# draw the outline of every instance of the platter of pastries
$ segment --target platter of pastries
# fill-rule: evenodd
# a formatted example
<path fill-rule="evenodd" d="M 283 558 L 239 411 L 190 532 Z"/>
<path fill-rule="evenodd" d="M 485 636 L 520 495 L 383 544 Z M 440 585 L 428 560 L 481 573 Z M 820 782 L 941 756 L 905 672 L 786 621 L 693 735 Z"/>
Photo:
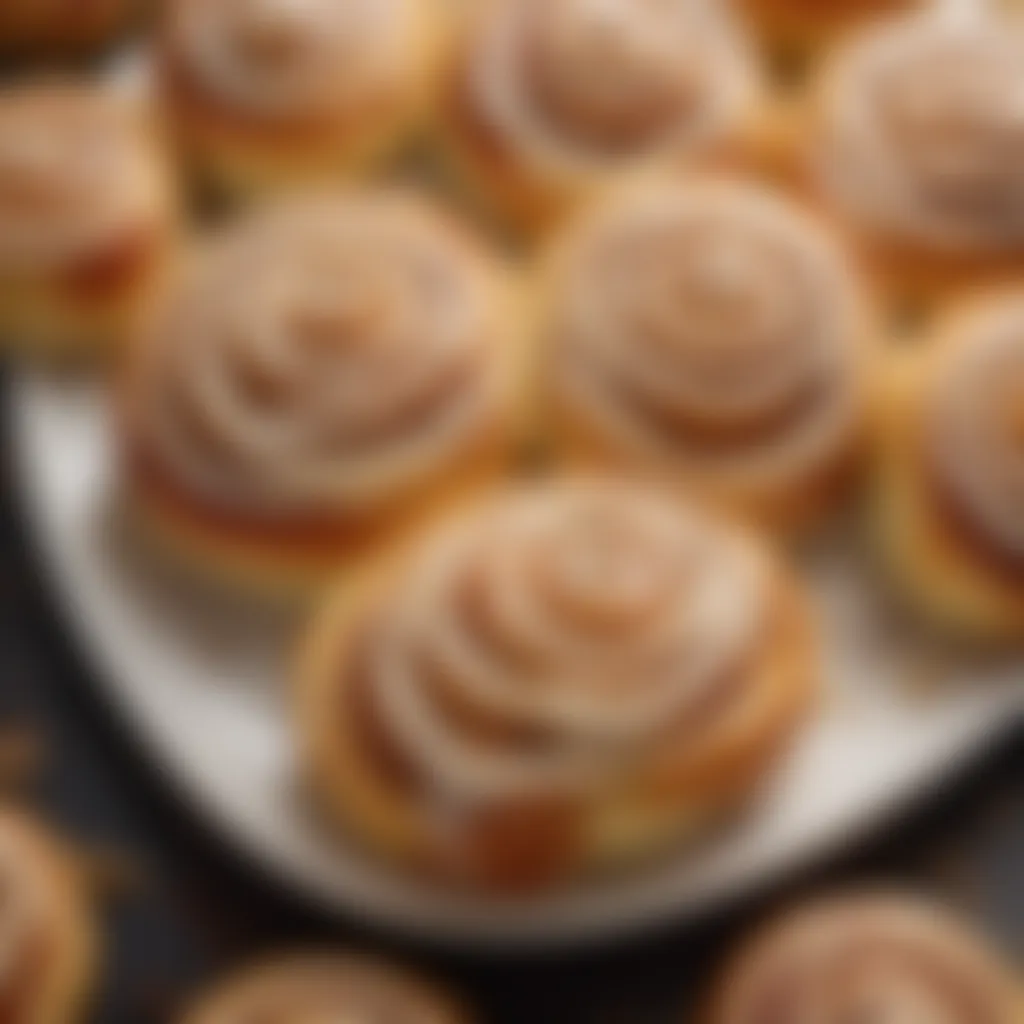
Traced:
<path fill-rule="evenodd" d="M 18 65 L 108 48 L 91 70 L 19 77 L 0 89 L 0 333 L 10 357 L 9 434 L 24 516 L 42 567 L 100 690 L 209 827 L 246 856 L 320 905 L 428 936 L 462 942 L 530 944 L 599 938 L 699 913 L 839 850 L 938 787 L 1024 715 L 1024 20 L 998 3 L 764 0 L 169 0 L 154 14 L 111 3 L 50 39 L 30 17 L 0 16 L 0 47 Z M 937 959 L 972 956 L 922 923 L 928 913 L 879 900 L 818 912 L 843 942 L 934 942 Z M 783 960 L 832 954 L 804 948 L 823 928 L 812 910 L 775 943 Z M 302 965 L 360 993 L 378 967 Z M 755 950 L 740 965 L 753 1001 L 775 955 Z M 296 985 L 283 965 L 253 979 L 254 991 Z M 195 1021 L 234 1019 L 215 997 Z M 751 1019 L 726 1000 L 711 1020 Z M 252 998 L 245 978 L 222 1002 Z M 409 1002 L 435 999 L 410 983 Z"/>

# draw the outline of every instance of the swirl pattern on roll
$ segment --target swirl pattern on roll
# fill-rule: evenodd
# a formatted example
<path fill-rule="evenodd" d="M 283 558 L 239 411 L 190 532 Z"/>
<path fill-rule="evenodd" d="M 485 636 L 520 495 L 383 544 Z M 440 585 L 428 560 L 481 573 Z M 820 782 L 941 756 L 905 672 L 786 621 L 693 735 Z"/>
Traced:
<path fill-rule="evenodd" d="M 838 61 L 824 92 L 822 137 L 818 142 L 815 159 L 826 191 L 852 216 L 881 237 L 956 253 L 999 251 L 1024 245 L 1024 29 L 1015 21 L 954 9 L 910 17 L 880 28 L 850 47 Z"/>
<path fill-rule="evenodd" d="M 719 10 L 690 0 L 504 0 L 489 7 L 475 28 L 463 67 L 461 84 L 474 117 L 512 153 L 554 173 L 584 171 L 620 160 L 670 152 L 688 152 L 716 140 L 732 128 L 748 102 L 752 86 L 745 51 Z"/>
<path fill-rule="evenodd" d="M 414 196 L 385 193 L 301 200 L 271 211 L 217 240 L 172 297 L 138 348 L 127 378 L 131 443 L 171 481 L 175 489 L 212 507 L 258 521 L 328 521 L 390 502 L 444 473 L 505 427 L 510 399 L 509 346 L 504 345 L 503 286 L 489 261 L 455 225 Z"/>
<path fill-rule="evenodd" d="M 860 366 L 864 355 L 862 318 L 847 266 L 829 240 L 798 210 L 753 187 L 731 182 L 665 183 L 631 191 L 585 221 L 556 252 L 551 319 L 556 402 L 603 447 L 625 460 L 680 472 L 730 488 L 792 480 L 842 449 L 864 412 Z"/>
<path fill-rule="evenodd" d="M 828 1024 L 867 1019 L 895 1024 L 1011 1024 L 1019 1018 L 1021 1004 L 1008 975 L 986 949 L 934 908 L 908 899 L 887 895 L 863 895 L 825 901 L 796 912 L 762 937 L 722 980 L 721 997 L 709 1017 L 711 1024 L 788 1024 L 808 1020 Z"/>
<path fill-rule="evenodd" d="M 944 494 L 953 501 L 957 510 L 988 544 L 1018 563 L 1024 563 L 1024 299 L 1014 298 L 996 303 L 960 326 L 953 349 L 943 361 L 928 400 L 925 419 L 927 441 Z"/>
<path fill-rule="evenodd" d="M 150 147 L 133 116 L 119 101 L 100 92 L 56 85 L 19 87 L 0 100 L 0 273 L 12 274 L 60 271 L 79 260 L 90 257 L 141 228 L 152 228 L 155 211 L 165 211 L 167 190 Z"/>
<path fill-rule="evenodd" d="M 195 84 L 198 92 L 217 101 L 222 107 L 264 120 L 315 120 L 319 116 L 335 117 L 347 110 L 361 115 L 367 105 L 392 92 L 396 82 L 405 82 L 413 33 L 419 29 L 410 0 L 178 0 L 172 8 L 167 43 L 172 68 Z"/>
<path fill-rule="evenodd" d="M 406 576 L 402 589 L 372 623 L 359 670 L 367 673 L 381 727 L 418 774 L 432 782 L 439 799 L 476 804 L 605 783 L 650 756 L 650 746 L 690 715 L 702 716 L 708 705 L 737 698 L 719 691 L 756 648 L 767 617 L 765 567 L 752 550 L 696 514 L 691 517 L 666 500 L 611 484 L 592 484 L 519 498 L 472 526 L 455 530 Z"/>

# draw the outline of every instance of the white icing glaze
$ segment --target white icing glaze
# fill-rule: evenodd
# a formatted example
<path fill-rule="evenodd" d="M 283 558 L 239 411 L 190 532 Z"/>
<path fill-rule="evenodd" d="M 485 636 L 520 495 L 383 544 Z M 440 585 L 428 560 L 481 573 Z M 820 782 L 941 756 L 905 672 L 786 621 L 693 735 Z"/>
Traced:
<path fill-rule="evenodd" d="M 477 806 L 500 800 L 583 789 L 626 774 L 667 733 L 734 679 L 760 639 L 767 612 L 768 569 L 761 554 L 744 538 L 653 491 L 609 482 L 586 481 L 513 497 L 437 539 L 412 567 L 373 625 L 363 667 L 382 729 L 434 791 L 439 807 Z M 501 724 L 498 737 L 466 727 L 454 704 L 473 720 Z"/>
<path fill-rule="evenodd" d="M 695 0 L 507 0 L 488 11 L 475 34 L 468 58 L 465 87 L 481 121 L 503 138 L 519 157 L 553 174 L 584 174 L 665 152 L 689 152 L 698 149 L 731 130 L 747 108 L 753 85 L 745 48 L 719 10 Z"/>
<path fill-rule="evenodd" d="M 863 337 L 850 278 L 839 254 L 797 210 L 745 185 L 663 184 L 640 190 L 595 216 L 569 244 L 556 288 L 552 326 L 557 397 L 616 450 L 632 458 L 700 474 L 728 485 L 789 479 L 837 449 L 861 413 L 857 364 L 862 357 Z"/>
<path fill-rule="evenodd" d="M 883 237 L 960 252 L 1000 250 L 1024 244 L 1024 31 L 1014 22 L 955 7 L 941 12 L 915 16 L 881 27 L 848 49 L 838 60 L 825 99 L 823 135 L 816 149 L 816 160 L 827 191 L 843 207 Z"/>
<path fill-rule="evenodd" d="M 216 504 L 241 511 L 246 517 L 331 515 L 388 500 L 448 468 L 490 426 L 506 399 L 507 377 L 497 341 L 497 282 L 474 249 L 423 206 L 394 197 L 313 201 L 270 214 L 221 241 L 178 292 L 139 353 L 132 398 L 143 439 L 181 487 Z"/>
<path fill-rule="evenodd" d="M 171 46 L 198 82 L 224 104 L 256 115 L 272 118 L 302 118 L 321 111 L 358 106 L 404 77 L 412 24 L 408 0 L 185 0 L 176 10 L 172 26 Z"/>

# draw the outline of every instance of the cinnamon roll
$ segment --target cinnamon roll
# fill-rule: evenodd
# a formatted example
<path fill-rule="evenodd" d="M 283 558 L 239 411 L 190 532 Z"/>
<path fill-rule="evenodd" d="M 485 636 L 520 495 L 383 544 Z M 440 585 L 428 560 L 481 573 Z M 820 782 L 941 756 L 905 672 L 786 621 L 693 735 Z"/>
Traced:
<path fill-rule="evenodd" d="M 809 525 L 834 506 L 856 479 L 869 432 L 873 364 L 868 315 L 849 267 L 828 232 L 803 212 L 755 185 L 721 179 L 669 179 L 628 188 L 595 207 L 556 240 L 547 265 L 543 317 L 550 389 L 548 407 L 554 442 L 570 460 L 640 469 L 702 491 L 743 514 L 783 530 Z"/>
<path fill-rule="evenodd" d="M 860 245 L 883 286 L 926 298 L 940 297 L 951 287 L 991 275 L 1019 272 L 1024 266 L 1024 22 L 959 7 L 884 23 L 843 48 L 824 72 L 815 107 L 810 163 L 814 187 Z"/>
<path fill-rule="evenodd" d="M 456 1001 L 430 983 L 390 965 L 355 956 L 316 954 L 289 958 L 241 973 L 202 999 L 197 1007 L 185 1015 L 182 1024 L 292 1024 L 299 1021 L 379 1021 L 391 1024 L 469 1024 L 471 1018 Z"/>
<path fill-rule="evenodd" d="M 455 168 L 483 198 L 517 227 L 536 228 L 616 174 L 654 161 L 706 159 L 735 148 L 753 117 L 759 92 L 753 63 L 744 41 L 719 5 L 692 0 L 490 0 L 470 22 L 458 47 L 445 96 L 445 132 Z"/>
<path fill-rule="evenodd" d="M 701 509 L 636 483 L 593 478 L 545 485 L 504 496 L 438 531 L 393 569 L 338 591 L 321 609 L 301 646 L 297 682 L 298 715 L 310 775 L 328 810 L 354 835 L 436 883 L 502 894 L 533 892 L 655 852 L 736 809 L 747 800 L 784 750 L 816 689 L 818 666 L 812 627 L 795 583 L 754 538 Z"/>
<path fill-rule="evenodd" d="M 909 360 L 893 386 L 886 425 L 880 508 L 885 550 L 901 584 L 943 622 L 983 636 L 1024 637 L 1024 292 L 1019 291 L 979 300 L 949 318 L 932 347 Z"/>
<path fill-rule="evenodd" d="M 504 273 L 459 226 L 413 195 L 382 190 L 293 200 L 215 238 L 173 290 L 131 351 L 121 389 L 121 425 L 129 492 L 159 533 L 190 560 L 271 588 L 310 580 L 369 549 L 466 487 L 504 472 L 518 419 L 516 312 Z"/>
<path fill-rule="evenodd" d="M 175 195 L 159 148 L 139 112 L 107 93 L 88 86 L 48 83 L 17 87 L 0 96 L 0 331 L 6 343 L 26 349 L 79 353 L 118 344 L 148 305 L 168 266 L 177 235 Z"/>
<path fill-rule="evenodd" d="M 1016 1024 L 1024 1011 L 1021 989 L 999 958 L 943 911 L 908 896 L 874 893 L 850 895 L 823 900 L 784 916 L 745 946 L 720 979 L 705 1019 L 710 1024 L 792 1024 L 813 1020 L 825 1024 L 855 1021 L 916 1021 L 938 1024 Z"/>
<path fill-rule="evenodd" d="M 148 4 L 145 0 L 5 0 L 0 7 L 0 53 L 6 55 L 29 56 L 77 53 L 96 49 L 114 41 L 139 15 Z"/>
<path fill-rule="evenodd" d="M 329 179 L 376 163 L 401 145 L 421 120 L 435 88 L 441 40 L 439 9 L 422 0 L 171 0 L 159 46 L 162 91 L 178 140 L 201 180 L 229 194 L 262 192 Z"/>
<path fill-rule="evenodd" d="M 96 965 L 98 942 L 81 879 L 60 843 L 33 820 L 8 806 L 0 809 L 0 1019 L 11 1024 L 70 1024 L 81 1019 Z"/>

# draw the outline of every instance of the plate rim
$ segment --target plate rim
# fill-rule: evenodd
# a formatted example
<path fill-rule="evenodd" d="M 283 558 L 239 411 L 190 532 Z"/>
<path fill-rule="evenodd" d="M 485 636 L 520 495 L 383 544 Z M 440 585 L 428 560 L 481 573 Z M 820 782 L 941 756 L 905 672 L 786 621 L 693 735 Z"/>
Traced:
<path fill-rule="evenodd" d="M 1005 700 L 1008 712 L 980 718 L 953 758 L 934 757 L 917 765 L 900 783 L 855 820 L 839 818 L 796 847 L 775 853 L 757 871 L 745 870 L 740 878 L 721 879 L 707 890 L 670 896 L 668 884 L 656 906 L 649 897 L 631 907 L 625 893 L 602 913 L 596 899 L 590 912 L 582 908 L 554 923 L 543 915 L 544 900 L 532 905 L 528 916 L 483 920 L 486 900 L 469 917 L 465 912 L 440 915 L 428 905 L 399 907 L 394 899 L 384 900 L 326 884 L 301 869 L 280 845 L 264 845 L 245 822 L 205 785 L 203 771 L 190 762 L 182 745 L 171 742 L 132 694 L 133 687 L 107 643 L 93 629 L 83 611 L 86 596 L 62 563 L 60 548 L 48 526 L 39 473 L 30 467 L 29 412 L 33 371 L 16 370 L 5 377 L 3 398 L 12 488 L 10 498 L 18 530 L 28 542 L 28 559 L 41 570 L 40 581 L 60 627 L 71 639 L 71 651 L 103 703 L 130 738 L 134 756 L 143 757 L 213 840 L 222 844 L 269 883 L 279 883 L 321 917 L 345 916 L 388 931 L 457 948 L 471 946 L 490 955 L 510 950 L 587 948 L 688 924 L 782 884 L 813 865 L 838 856 L 846 846 L 869 839 L 915 805 L 927 802 L 953 777 L 965 772 L 1023 721 L 1024 701 Z"/>

